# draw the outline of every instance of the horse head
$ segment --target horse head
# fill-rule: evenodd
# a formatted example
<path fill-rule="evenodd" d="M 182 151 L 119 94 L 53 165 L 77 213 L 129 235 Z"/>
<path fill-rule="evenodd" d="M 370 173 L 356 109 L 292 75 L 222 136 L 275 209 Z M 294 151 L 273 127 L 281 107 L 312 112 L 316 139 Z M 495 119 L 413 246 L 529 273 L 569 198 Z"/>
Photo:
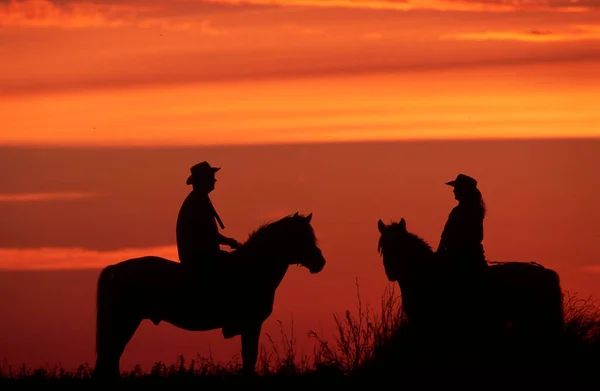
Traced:
<path fill-rule="evenodd" d="M 326 262 L 321 250 L 317 245 L 317 240 L 313 229 L 311 225 L 312 213 L 306 216 L 296 213 L 293 215 L 287 216 L 279 220 L 263 226 L 253 233 L 243 247 L 249 247 L 260 248 L 262 252 L 268 250 L 274 260 L 281 261 L 285 261 L 287 265 L 298 264 L 305 267 L 312 273 L 319 273 L 324 267 Z"/>
<path fill-rule="evenodd" d="M 318 273 L 324 268 L 326 261 L 321 250 L 318 246 L 314 231 L 311 225 L 312 213 L 306 216 L 300 215 L 297 211 L 289 220 L 289 225 L 290 235 L 284 238 L 285 243 L 284 247 L 290 260 L 290 264 L 298 264 L 304 266 L 312 273 Z"/>
<path fill-rule="evenodd" d="M 394 222 L 388 225 L 384 224 L 382 220 L 378 220 L 378 227 L 380 234 L 380 238 L 378 244 L 378 250 L 383 259 L 385 271 L 389 281 L 395 282 L 399 280 L 400 276 L 404 273 L 409 273 L 425 261 L 430 259 L 433 254 L 431 247 L 422 239 L 416 235 L 407 231 L 405 219 L 401 218 L 400 222 Z"/>

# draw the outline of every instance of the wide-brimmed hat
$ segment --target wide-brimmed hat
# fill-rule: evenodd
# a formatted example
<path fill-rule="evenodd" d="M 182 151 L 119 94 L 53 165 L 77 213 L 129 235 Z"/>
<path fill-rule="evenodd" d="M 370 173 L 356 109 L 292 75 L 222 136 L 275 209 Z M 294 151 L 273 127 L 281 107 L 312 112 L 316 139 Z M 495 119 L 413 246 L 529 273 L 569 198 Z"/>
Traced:
<path fill-rule="evenodd" d="M 221 169 L 220 167 L 211 167 L 209 163 L 205 161 L 202 162 L 195 165 L 190 168 L 191 175 L 187 178 L 186 184 L 189 185 L 195 181 L 195 180 L 208 178 L 208 177 Z"/>
<path fill-rule="evenodd" d="M 450 181 L 445 184 L 455 187 L 464 188 L 473 188 L 477 186 L 477 181 L 473 178 L 467 175 L 463 174 L 458 174 L 455 180 Z"/>

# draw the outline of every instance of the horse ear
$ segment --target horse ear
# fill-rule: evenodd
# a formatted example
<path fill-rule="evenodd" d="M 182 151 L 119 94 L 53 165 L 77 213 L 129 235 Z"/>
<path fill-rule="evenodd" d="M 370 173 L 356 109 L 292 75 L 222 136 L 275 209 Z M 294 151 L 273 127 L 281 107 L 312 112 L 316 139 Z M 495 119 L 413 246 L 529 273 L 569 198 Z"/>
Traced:
<path fill-rule="evenodd" d="M 400 228 L 405 231 L 407 230 L 406 227 L 406 222 L 404 218 L 401 218 L 400 222 L 399 223 Z"/>
<path fill-rule="evenodd" d="M 307 222 L 310 222 L 312 218 L 312 213 L 310 213 L 307 217 L 306 215 Z"/>
<path fill-rule="evenodd" d="M 380 233 L 384 233 L 384 231 L 385 231 L 387 227 L 386 226 L 380 218 L 378 221 L 378 228 L 380 232 Z"/>
<path fill-rule="evenodd" d="M 299 214 L 297 211 L 293 216 L 294 218 L 299 216 Z"/>

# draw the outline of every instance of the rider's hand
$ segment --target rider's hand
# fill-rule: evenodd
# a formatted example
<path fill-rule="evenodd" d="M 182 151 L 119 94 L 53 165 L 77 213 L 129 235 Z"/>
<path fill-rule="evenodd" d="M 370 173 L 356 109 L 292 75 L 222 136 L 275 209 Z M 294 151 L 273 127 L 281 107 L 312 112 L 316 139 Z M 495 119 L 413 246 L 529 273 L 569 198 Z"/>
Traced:
<path fill-rule="evenodd" d="M 238 249 L 241 247 L 241 243 L 240 243 L 236 240 L 233 238 L 229 238 L 228 245 L 230 247 L 233 249 Z"/>

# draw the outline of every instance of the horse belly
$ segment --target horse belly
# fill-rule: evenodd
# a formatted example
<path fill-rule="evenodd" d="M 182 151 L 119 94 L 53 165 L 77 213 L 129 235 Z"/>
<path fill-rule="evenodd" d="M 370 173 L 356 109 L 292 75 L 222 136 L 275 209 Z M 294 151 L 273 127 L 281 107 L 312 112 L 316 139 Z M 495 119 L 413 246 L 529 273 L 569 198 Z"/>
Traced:
<path fill-rule="evenodd" d="M 122 262 L 118 271 L 118 284 L 114 293 L 114 301 L 118 308 L 119 312 L 138 319 L 148 319 L 157 325 L 163 321 L 167 322 L 177 327 L 192 331 L 204 331 L 222 327 L 222 322 L 226 299 L 221 292 L 215 292 L 215 279 L 211 276 L 193 276 L 179 264 L 155 257 L 147 257 Z"/>
<path fill-rule="evenodd" d="M 192 302 L 188 300 L 175 300 L 171 301 L 170 305 L 160 306 L 164 309 L 160 313 L 155 315 L 155 319 L 149 318 L 157 325 L 161 320 L 180 328 L 191 331 L 205 331 L 223 327 L 223 309 L 221 303 L 209 302 L 198 300 Z"/>
<path fill-rule="evenodd" d="M 192 331 L 207 331 L 217 329 L 223 327 L 222 322 L 218 319 L 189 319 L 175 318 L 173 319 L 165 319 L 165 323 L 166 322 L 174 326 L 185 330 Z"/>

